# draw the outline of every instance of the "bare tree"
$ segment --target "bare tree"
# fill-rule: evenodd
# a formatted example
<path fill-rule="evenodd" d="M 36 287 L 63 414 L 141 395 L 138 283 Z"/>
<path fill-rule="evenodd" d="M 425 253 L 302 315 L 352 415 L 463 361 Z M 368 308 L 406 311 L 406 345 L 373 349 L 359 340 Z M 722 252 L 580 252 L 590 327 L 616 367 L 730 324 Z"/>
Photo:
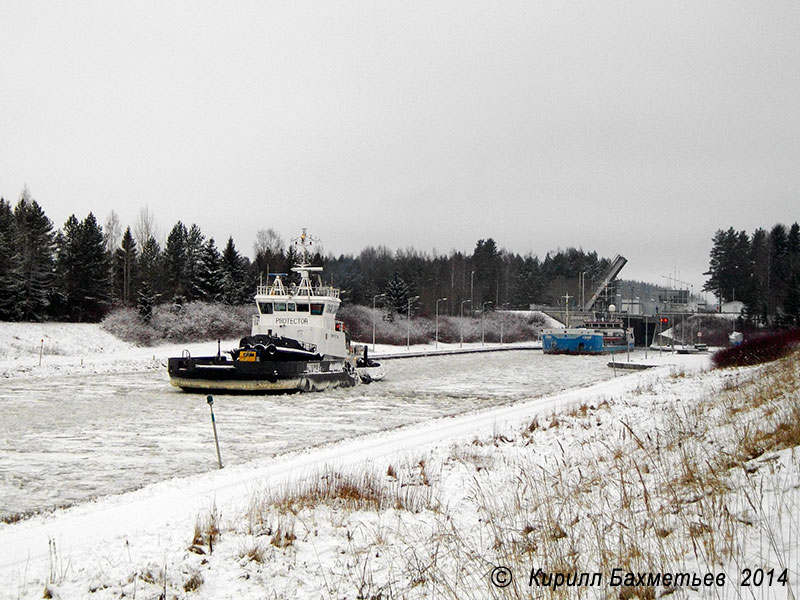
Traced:
<path fill-rule="evenodd" d="M 274 228 L 264 229 L 258 231 L 254 245 L 254 252 L 256 256 L 262 255 L 269 256 L 275 256 L 280 255 L 284 248 L 284 241 Z"/>
<path fill-rule="evenodd" d="M 155 221 L 155 217 L 148 205 L 140 208 L 134 230 L 136 241 L 141 249 L 151 237 L 157 241 L 161 238 L 158 228 Z"/>
<path fill-rule="evenodd" d="M 121 226 L 119 218 L 116 212 L 112 210 L 107 217 L 104 229 L 104 234 L 106 249 L 109 253 L 114 253 L 116 249 L 120 247 L 122 236 Z"/>

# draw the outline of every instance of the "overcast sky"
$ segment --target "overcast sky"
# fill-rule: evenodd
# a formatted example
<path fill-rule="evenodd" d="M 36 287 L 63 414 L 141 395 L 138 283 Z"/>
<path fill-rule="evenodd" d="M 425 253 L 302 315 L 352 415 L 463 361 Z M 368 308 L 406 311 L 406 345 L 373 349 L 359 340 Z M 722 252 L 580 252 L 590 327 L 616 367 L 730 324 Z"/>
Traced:
<path fill-rule="evenodd" d="M 731 226 L 747 230 L 800 220 L 800 3 L 793 1 L 552 2 L 273 2 L 45 2 L 0 0 L 0 195 L 15 204 L 25 184 L 58 228 L 73 213 L 81 219 L 92 210 L 102 224 L 114 209 L 124 225 L 133 225 L 141 208 L 148 205 L 165 235 L 175 222 L 196 223 L 221 246 L 231 234 L 240 250 L 251 256 L 257 230 L 273 227 L 287 240 L 307 226 L 332 254 L 356 253 L 369 244 L 446 253 L 453 249 L 471 252 L 478 239 L 493 237 L 502 249 L 543 256 L 550 250 L 572 246 L 629 258 L 621 277 L 665 283 L 660 275 L 676 275 L 700 288 L 714 230 Z"/>

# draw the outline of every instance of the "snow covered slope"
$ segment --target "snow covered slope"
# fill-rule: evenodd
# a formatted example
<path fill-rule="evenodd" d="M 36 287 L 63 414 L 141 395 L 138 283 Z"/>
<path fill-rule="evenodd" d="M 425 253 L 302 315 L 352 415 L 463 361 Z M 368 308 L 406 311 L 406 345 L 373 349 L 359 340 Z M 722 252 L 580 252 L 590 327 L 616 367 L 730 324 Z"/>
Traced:
<path fill-rule="evenodd" d="M 708 372 L 708 355 L 650 354 L 648 360 L 664 366 L 610 379 L 596 384 L 456 416 L 442 417 L 159 483 L 0 526 L 0 598 L 157 598 L 182 598 L 447 598 L 540 597 L 554 581 L 554 574 L 600 573 L 599 584 L 561 592 L 588 598 L 635 597 L 793 598 L 798 587 L 800 471 L 796 452 L 768 437 L 791 423 L 799 379 L 796 357 L 775 366 Z M 714 574 L 712 586 L 610 587 L 613 569 L 661 578 L 665 573 Z M 95 352 L 94 356 L 114 356 L 136 368 L 135 347 Z M 99 369 L 114 368 L 88 359 L 64 365 L 78 374 L 89 362 Z M 464 376 L 463 389 L 481 387 Z M 741 584 L 749 572 L 750 590 Z"/>

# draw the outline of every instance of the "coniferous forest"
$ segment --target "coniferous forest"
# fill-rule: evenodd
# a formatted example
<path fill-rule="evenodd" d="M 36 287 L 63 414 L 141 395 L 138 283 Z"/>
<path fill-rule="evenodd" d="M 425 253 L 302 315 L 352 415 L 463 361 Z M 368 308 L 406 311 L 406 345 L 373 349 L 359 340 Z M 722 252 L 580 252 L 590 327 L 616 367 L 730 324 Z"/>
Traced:
<path fill-rule="evenodd" d="M 713 235 L 707 279 L 704 290 L 713 292 L 722 302 L 739 301 L 744 303 L 744 318 L 750 324 L 756 326 L 785 327 L 800 326 L 800 225 L 796 222 L 787 228 L 784 224 L 777 224 L 768 231 L 759 227 L 750 236 L 744 231 L 737 231 L 733 228 L 718 231 Z"/>
<path fill-rule="evenodd" d="M 136 307 L 145 320 L 156 304 L 182 304 L 201 301 L 238 305 L 250 303 L 254 290 L 272 272 L 292 275 L 291 268 L 302 260 L 297 247 L 272 229 L 258 231 L 251 259 L 239 250 L 231 237 L 220 246 L 215 239 L 205 236 L 198 226 L 176 222 L 162 243 L 152 227 L 122 228 L 113 212 L 103 228 L 94 215 L 72 216 L 58 229 L 25 189 L 15 206 L 0 198 L 0 320 L 45 320 L 98 321 L 116 306 Z M 610 262 L 594 253 L 572 248 L 550 253 L 542 260 L 534 256 L 508 253 L 491 238 L 478 240 L 472 253 L 453 251 L 447 255 L 432 255 L 412 249 L 393 251 L 385 247 L 368 247 L 355 255 L 323 255 L 321 248 L 308 261 L 324 267 L 325 282 L 340 287 L 345 303 L 384 307 L 388 318 L 407 313 L 410 305 L 413 314 L 432 314 L 439 299 L 442 314 L 467 314 L 502 307 L 527 307 L 531 304 L 557 304 L 565 292 L 577 296 L 579 274 L 598 279 Z"/>
<path fill-rule="evenodd" d="M 113 211 L 103 226 L 92 212 L 81 219 L 73 215 L 57 229 L 26 188 L 15 205 L 0 198 L 0 321 L 99 321 L 115 307 L 136 308 L 145 321 L 158 304 L 180 305 L 199 301 L 237 306 L 249 303 L 257 285 L 265 283 L 270 273 L 284 273 L 291 280 L 291 268 L 302 261 L 297 247 L 273 229 L 258 230 L 252 259 L 238 249 L 232 237 L 221 244 L 204 234 L 198 226 L 177 222 L 161 240 L 151 214 L 144 209 L 134 227 L 122 226 Z M 447 254 L 430 254 L 410 248 L 394 251 L 384 247 L 367 247 L 357 255 L 326 255 L 319 245 L 309 262 L 324 266 L 325 282 L 341 288 L 344 303 L 382 307 L 390 320 L 411 310 L 413 314 L 432 315 L 438 303 L 441 314 L 466 315 L 499 308 L 527 308 L 531 305 L 561 305 L 565 294 L 578 298 L 580 277 L 589 282 L 599 279 L 611 261 L 577 248 L 552 251 L 542 259 L 529 254 L 523 256 L 501 249 L 493 238 L 479 239 L 470 253 L 454 250 Z M 736 299 L 746 303 L 746 317 L 754 324 L 784 326 L 800 324 L 800 229 L 796 223 L 789 228 L 777 224 L 768 232 L 760 228 L 751 235 L 731 229 L 715 233 L 705 288 L 725 301 Z"/>

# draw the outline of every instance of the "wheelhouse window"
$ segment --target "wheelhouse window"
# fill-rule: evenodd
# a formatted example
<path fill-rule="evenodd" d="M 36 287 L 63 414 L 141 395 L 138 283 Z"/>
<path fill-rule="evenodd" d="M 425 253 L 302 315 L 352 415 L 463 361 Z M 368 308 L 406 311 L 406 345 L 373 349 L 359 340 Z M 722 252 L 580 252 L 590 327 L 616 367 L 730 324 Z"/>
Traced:
<path fill-rule="evenodd" d="M 296 307 L 295 303 L 287 303 L 287 311 L 290 312 L 294 312 L 296 311 Z"/>
<path fill-rule="evenodd" d="M 311 315 L 322 315 L 324 311 L 324 306 L 326 306 L 322 303 L 311 303 L 310 306 L 310 311 Z"/>
<path fill-rule="evenodd" d="M 260 314 L 273 314 L 273 304 L 270 302 L 258 302 L 257 304 Z"/>
<path fill-rule="evenodd" d="M 276 302 L 275 304 L 274 302 L 274 307 L 275 311 L 285 312 L 286 310 L 286 303 L 284 302 Z"/>
<path fill-rule="evenodd" d="M 299 312 L 309 312 L 309 304 L 305 303 L 297 303 L 296 306 L 296 311 Z"/>

